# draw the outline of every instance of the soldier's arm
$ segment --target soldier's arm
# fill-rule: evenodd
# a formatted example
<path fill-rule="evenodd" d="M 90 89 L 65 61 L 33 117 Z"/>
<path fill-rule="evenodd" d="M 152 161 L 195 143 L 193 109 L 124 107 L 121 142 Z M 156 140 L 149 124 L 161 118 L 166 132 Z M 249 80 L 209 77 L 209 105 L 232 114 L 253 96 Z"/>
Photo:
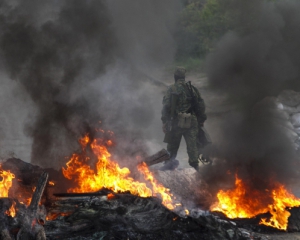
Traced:
<path fill-rule="evenodd" d="M 163 100 L 162 105 L 163 103 L 162 114 L 161 119 L 163 123 L 165 123 L 170 119 L 171 103 L 171 88 L 168 88 L 168 89 L 164 97 L 163 96 Z"/>

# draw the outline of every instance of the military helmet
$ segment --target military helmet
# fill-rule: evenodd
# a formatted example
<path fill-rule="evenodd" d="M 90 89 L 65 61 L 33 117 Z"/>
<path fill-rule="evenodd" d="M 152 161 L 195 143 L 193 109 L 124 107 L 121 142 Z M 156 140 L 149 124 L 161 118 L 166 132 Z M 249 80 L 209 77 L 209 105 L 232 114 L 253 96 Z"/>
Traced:
<path fill-rule="evenodd" d="M 174 75 L 174 76 L 176 79 L 185 78 L 186 69 L 184 67 L 178 66 L 175 68 Z"/>

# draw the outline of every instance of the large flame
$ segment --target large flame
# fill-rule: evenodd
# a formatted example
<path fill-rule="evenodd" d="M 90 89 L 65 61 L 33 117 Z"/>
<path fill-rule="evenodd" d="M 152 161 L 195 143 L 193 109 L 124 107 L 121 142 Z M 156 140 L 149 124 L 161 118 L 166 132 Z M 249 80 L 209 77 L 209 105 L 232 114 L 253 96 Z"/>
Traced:
<path fill-rule="evenodd" d="M 274 182 L 272 184 L 272 189 L 267 189 L 261 190 L 255 189 L 246 184 L 236 175 L 235 185 L 234 189 L 225 191 L 221 190 L 217 193 L 218 202 L 217 202 L 211 206 L 211 211 L 219 211 L 224 213 L 228 217 L 232 219 L 235 218 L 250 218 L 260 214 L 270 212 L 272 218 L 268 219 L 261 219 L 260 223 L 269 226 L 283 230 L 287 230 L 288 220 L 290 213 L 285 209 L 293 207 L 300 206 L 300 199 L 298 199 L 292 194 L 288 192 L 282 184 Z"/>
<path fill-rule="evenodd" d="M 111 160 L 111 155 L 107 149 L 112 145 L 112 140 L 94 139 L 92 142 L 87 134 L 86 136 L 79 140 L 82 148 L 82 152 L 78 154 L 73 154 L 72 156 L 66 165 L 67 167 L 62 169 L 63 173 L 66 178 L 74 180 L 77 184 L 77 187 L 68 189 L 68 192 L 93 192 L 105 188 L 109 189 L 115 192 L 124 192 L 128 191 L 132 194 L 137 195 L 142 197 L 159 196 L 161 197 L 164 205 L 170 209 L 174 209 L 174 205 L 172 203 L 172 196 L 166 188 L 156 182 L 153 177 L 146 164 L 140 164 L 137 169 L 141 172 L 152 187 L 152 191 L 145 183 L 134 180 L 130 175 L 130 170 L 125 167 L 121 169 L 117 162 Z M 92 159 L 88 155 L 86 150 L 89 145 L 93 154 L 97 159 L 97 161 L 94 168 L 91 167 L 92 163 Z"/>
<path fill-rule="evenodd" d="M 138 170 L 143 173 L 144 176 L 146 180 L 149 180 L 153 187 L 153 195 L 156 196 L 160 195 L 160 196 L 162 200 L 162 204 L 163 204 L 169 209 L 173 210 L 174 208 L 174 204 L 172 198 L 172 194 L 168 191 L 170 190 L 166 188 L 162 185 L 158 183 L 155 179 L 153 175 L 149 170 L 147 165 L 144 162 L 138 165 Z"/>
<path fill-rule="evenodd" d="M 12 184 L 12 179 L 16 178 L 15 177 L 15 175 L 9 171 L 5 171 L 1 169 L 1 164 L 0 167 L 0 197 L 8 197 L 8 193 L 10 188 L 11 188 Z"/>

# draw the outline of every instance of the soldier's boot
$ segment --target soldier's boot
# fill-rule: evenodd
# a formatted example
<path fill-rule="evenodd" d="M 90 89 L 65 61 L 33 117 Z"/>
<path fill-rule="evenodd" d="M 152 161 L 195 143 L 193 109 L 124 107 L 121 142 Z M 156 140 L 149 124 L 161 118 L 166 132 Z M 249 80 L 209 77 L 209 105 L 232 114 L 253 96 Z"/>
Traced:
<path fill-rule="evenodd" d="M 179 163 L 179 161 L 175 159 L 172 159 L 165 161 L 164 165 L 158 170 L 164 171 L 169 170 L 174 170 L 178 167 Z"/>
<path fill-rule="evenodd" d="M 200 170 L 198 163 L 190 163 L 190 167 L 191 165 L 198 173 Z"/>
<path fill-rule="evenodd" d="M 178 154 L 175 154 L 171 152 L 169 152 L 170 158 L 164 162 L 164 165 L 160 168 L 159 169 L 159 170 L 163 171 L 170 170 L 174 170 L 177 166 L 178 168 L 179 162 L 179 161 L 175 159 L 177 155 Z"/>

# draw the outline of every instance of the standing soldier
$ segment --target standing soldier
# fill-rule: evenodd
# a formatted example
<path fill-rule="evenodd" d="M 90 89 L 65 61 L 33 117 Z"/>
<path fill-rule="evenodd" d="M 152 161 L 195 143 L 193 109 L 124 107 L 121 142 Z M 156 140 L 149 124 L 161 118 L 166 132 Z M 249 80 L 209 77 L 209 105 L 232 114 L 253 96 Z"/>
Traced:
<path fill-rule="evenodd" d="M 163 106 L 161 119 L 163 123 L 163 130 L 165 134 L 164 142 L 168 143 L 167 148 L 170 154 L 170 158 L 160 170 L 174 170 L 178 165 L 178 161 L 175 160 L 182 136 L 185 138 L 189 160 L 189 165 L 196 169 L 198 172 L 199 168 L 198 163 L 199 151 L 207 142 L 199 142 L 199 134 L 207 117 L 205 113 L 205 105 L 203 100 L 200 95 L 199 91 L 189 82 L 185 82 L 185 76 L 186 70 L 182 67 L 176 67 L 174 74 L 175 83 L 169 87 L 163 99 Z"/>

